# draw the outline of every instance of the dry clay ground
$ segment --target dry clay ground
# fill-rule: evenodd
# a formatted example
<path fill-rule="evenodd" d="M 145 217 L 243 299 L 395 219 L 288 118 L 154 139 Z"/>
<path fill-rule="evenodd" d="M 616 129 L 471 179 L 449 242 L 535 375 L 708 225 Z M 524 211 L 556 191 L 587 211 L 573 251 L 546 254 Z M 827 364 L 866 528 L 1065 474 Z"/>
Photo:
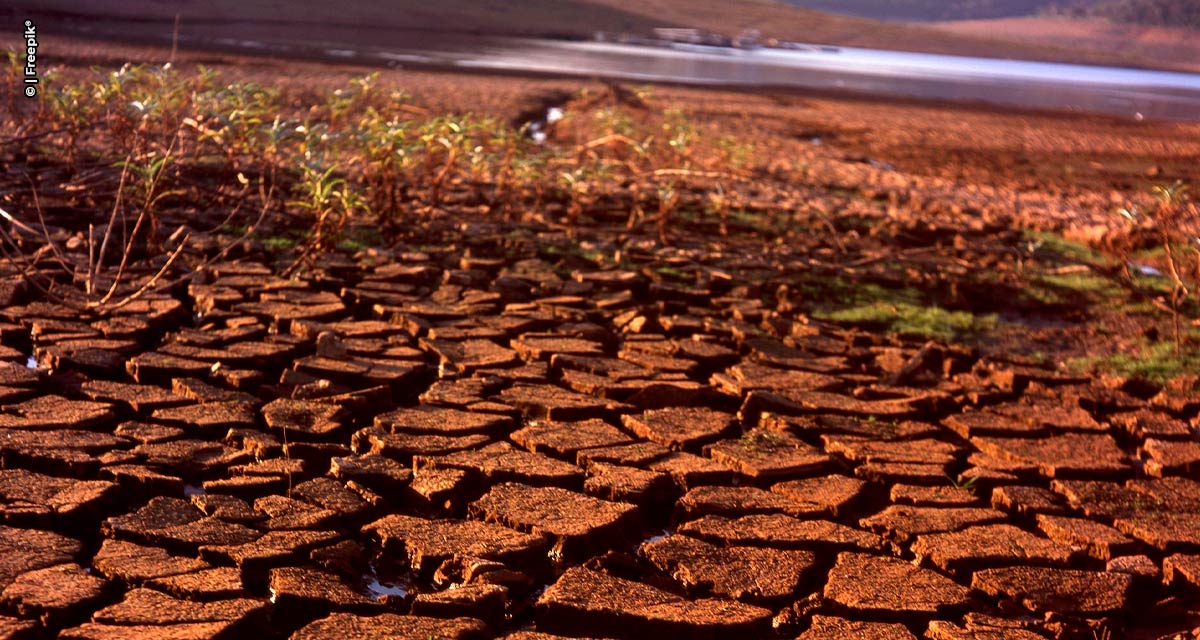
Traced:
<path fill-rule="evenodd" d="M 10 274 L 0 308 L 0 637 L 11 638 L 734 638 L 1152 638 L 1200 626 L 1200 444 L 1195 441 L 1200 395 L 1188 386 L 1072 372 L 1060 363 L 1153 337 L 1160 315 L 1126 313 L 1089 275 L 1102 258 L 1029 225 L 1099 238 L 1113 206 L 1138 195 L 1148 166 L 1165 177 L 1184 177 L 1197 158 L 1197 127 L 828 99 L 659 89 L 652 99 L 685 106 L 702 126 L 740 132 L 784 175 L 720 227 L 701 212 L 680 212 L 664 245 L 651 230 L 626 229 L 627 211 L 598 211 L 568 227 L 549 214 L 506 220 L 466 207 L 428 211 L 393 239 L 331 255 L 295 279 L 278 277 L 276 256 L 255 242 L 181 286 L 97 318 L 42 300 Z M 392 73 L 384 81 L 421 87 L 432 104 L 488 87 L 534 103 L 545 85 L 530 81 Z M 312 87 L 344 83 L 341 69 L 299 65 Z M 951 311 L 913 318 L 836 312 L 884 305 L 894 315 L 935 305 Z M 241 71 L 269 76 L 272 62 L 249 62 Z M 70 229 L 70 210 L 47 223 Z"/>

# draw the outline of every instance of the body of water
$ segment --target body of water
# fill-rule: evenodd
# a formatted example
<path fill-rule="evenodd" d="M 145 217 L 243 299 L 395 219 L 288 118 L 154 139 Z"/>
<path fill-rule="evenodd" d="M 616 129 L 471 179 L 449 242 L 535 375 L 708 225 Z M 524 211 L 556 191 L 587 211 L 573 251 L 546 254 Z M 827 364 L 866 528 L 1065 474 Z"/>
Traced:
<path fill-rule="evenodd" d="M 632 80 L 661 81 L 728 86 L 834 90 L 953 101 L 974 101 L 1006 106 L 1074 110 L 1140 118 L 1200 120 L 1200 74 L 914 53 L 840 47 L 808 47 L 797 49 L 739 49 L 693 45 L 645 46 L 594 42 L 557 42 L 526 40 L 490 46 L 487 50 L 455 58 L 454 65 L 469 68 L 533 71 L 569 75 L 595 75 Z"/>
<path fill-rule="evenodd" d="M 1200 74 L 890 51 L 788 42 L 789 48 L 734 48 L 675 43 L 654 45 L 611 42 L 457 36 L 362 27 L 319 27 L 307 24 L 225 23 L 217 26 L 191 24 L 180 33 L 181 45 L 258 54 L 318 58 L 332 61 L 420 68 L 448 68 L 733 87 L 852 92 L 871 95 L 978 103 L 1023 108 L 1064 110 L 1106 114 L 1135 119 L 1166 119 L 1200 121 Z M 162 25 L 110 19 L 81 22 L 72 31 L 100 38 L 170 42 L 171 32 Z"/>

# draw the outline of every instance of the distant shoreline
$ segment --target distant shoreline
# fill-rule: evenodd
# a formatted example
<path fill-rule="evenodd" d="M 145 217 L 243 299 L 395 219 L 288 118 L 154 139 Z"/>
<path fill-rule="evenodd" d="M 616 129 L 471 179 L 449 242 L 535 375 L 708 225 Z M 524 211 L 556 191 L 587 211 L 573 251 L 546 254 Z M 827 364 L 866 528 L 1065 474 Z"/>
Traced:
<path fill-rule="evenodd" d="M 591 30 L 573 24 L 529 24 L 517 27 L 507 23 L 457 23 L 426 12 L 419 15 L 390 15 L 378 19 L 368 14 L 364 0 L 347 0 L 347 12 L 324 15 L 331 9 L 297 10 L 290 16 L 258 15 L 254 0 L 244 0 L 234 9 L 205 6 L 201 15 L 194 14 L 198 7 L 189 4 L 180 25 L 180 39 L 214 40 L 239 30 L 244 39 L 282 40 L 321 39 L 332 45 L 392 47 L 399 38 L 405 42 L 435 41 L 441 46 L 455 42 L 478 44 L 479 38 L 508 37 L 529 37 L 571 41 L 588 40 L 595 31 L 605 31 L 604 24 L 587 25 Z M 853 47 L 965 56 L 1124 67 L 1135 69 L 1200 72 L 1200 62 L 1189 64 L 1177 62 L 1188 58 L 1131 56 L 1117 50 L 1087 50 L 1062 47 L 1058 40 L 1003 41 L 995 39 L 1000 30 L 994 29 L 965 34 L 958 28 L 936 24 L 902 25 L 818 14 L 830 24 L 818 23 L 797 33 L 764 33 L 764 37 Z M 46 35 L 60 33 L 93 38 L 131 39 L 142 43 L 170 41 L 174 28 L 174 10 L 166 3 L 156 5 L 153 13 L 130 15 L 99 2 L 88 11 L 56 9 L 53 1 L 28 9 L 0 0 L 0 15 L 40 18 L 47 26 Z M 640 22 L 631 33 L 640 33 Z"/>
<path fill-rule="evenodd" d="M 217 36 L 205 36 L 211 24 L 180 34 L 177 43 L 180 48 L 341 64 L 552 78 L 607 78 L 614 81 L 716 86 L 738 90 L 821 93 L 981 105 L 1003 110 L 1044 110 L 1137 119 L 1194 120 L 1200 109 L 1200 81 L 1176 80 L 1159 85 L 1152 81 L 1155 70 L 1096 70 L 1097 77 L 1114 76 L 1116 80 L 1074 81 L 1074 73 L 994 59 L 973 60 L 929 54 L 852 48 L 810 47 L 802 52 L 784 49 L 739 49 L 700 46 L 703 50 L 542 39 L 436 34 L 360 32 L 354 28 L 332 26 L 317 31 L 305 24 L 263 26 L 243 23 L 221 26 Z M 89 23 L 77 34 L 102 41 L 172 46 L 172 38 L 162 32 L 165 25 L 152 21 L 129 22 Z"/>

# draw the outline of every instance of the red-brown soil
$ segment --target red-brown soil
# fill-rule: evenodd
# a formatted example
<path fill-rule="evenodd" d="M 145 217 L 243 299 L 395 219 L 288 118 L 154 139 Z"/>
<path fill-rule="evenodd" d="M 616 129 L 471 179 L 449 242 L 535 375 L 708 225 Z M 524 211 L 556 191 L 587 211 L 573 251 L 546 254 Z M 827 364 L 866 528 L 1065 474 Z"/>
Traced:
<path fill-rule="evenodd" d="M 1027 248 L 1029 227 L 1103 236 L 1116 205 L 1138 198 L 1148 178 L 1194 178 L 1200 126 L 820 97 L 658 88 L 644 111 L 680 106 L 705 136 L 737 133 L 764 161 L 744 194 L 744 210 L 723 220 L 701 210 L 679 210 L 662 237 L 618 204 L 596 204 L 568 224 L 562 201 L 509 217 L 469 203 L 469 186 L 455 184 L 445 206 L 425 208 L 377 244 L 331 252 L 285 279 L 279 254 L 253 239 L 177 286 L 102 316 L 52 301 L 22 282 L 14 260 L 0 264 L 0 633 L 17 638 L 429 638 L 777 638 L 888 637 L 1151 638 L 1200 625 L 1200 491 L 1192 448 L 1200 395 L 1189 387 L 1072 372 L 1061 361 L 1121 346 L 1112 310 L 1080 297 L 1052 303 L 1027 295 L 1037 277 L 1087 265 L 1057 248 Z M 488 111 L 515 118 L 548 91 L 569 88 L 566 112 L 590 117 L 605 89 L 591 83 L 392 72 L 380 82 L 418 94 L 420 108 Z M 822 320 L 822 312 L 861 301 L 866 291 L 888 305 L 900 294 L 975 316 L 1003 312 L 1000 328 L 922 335 L 872 320 Z M 286 83 L 296 107 L 363 70 L 184 53 L 179 63 L 232 62 L 239 79 Z M 48 224 L 65 243 L 86 203 L 48 194 Z M 204 234 L 189 254 L 211 253 L 224 240 L 219 229 Z M 163 223 L 194 222 L 205 214 L 167 208 Z M 1157 330 L 1162 318 L 1141 316 L 1120 327 Z M 59 266 L 44 253 L 32 268 L 50 278 Z M 566 145 L 579 131 L 566 122 L 551 138 Z M 53 157 L 41 150 L 45 176 L 57 176 Z M 80 46 L 78 56 L 124 55 Z M 137 262 L 133 276 L 146 278 L 156 267 Z M 0 151 L 6 170 L 26 163 Z"/>

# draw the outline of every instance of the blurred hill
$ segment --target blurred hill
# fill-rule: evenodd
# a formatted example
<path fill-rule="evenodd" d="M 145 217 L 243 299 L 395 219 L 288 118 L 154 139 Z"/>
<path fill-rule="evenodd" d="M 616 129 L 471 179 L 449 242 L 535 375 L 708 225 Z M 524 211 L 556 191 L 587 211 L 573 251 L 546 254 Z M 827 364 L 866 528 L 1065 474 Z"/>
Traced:
<path fill-rule="evenodd" d="M 1026 16 L 1044 11 L 1055 5 L 1055 0 L 784 0 L 791 4 L 806 8 L 882 20 L 922 22 L 961 20 L 972 20 Z M 1079 4 L 1087 4 L 1089 0 L 1079 0 Z"/>
<path fill-rule="evenodd" d="M 1200 29 L 1200 0 L 1065 0 L 1049 8 L 1046 12 L 1074 17 L 1101 18 L 1119 24 L 1129 24 Z"/>
<path fill-rule="evenodd" d="M 1085 52 L 1095 60 L 1108 56 L 1111 65 L 1150 66 L 1197 72 L 1200 68 L 1200 0 L 784 0 L 799 7 L 877 20 L 931 26 L 948 34 L 1020 43 L 1026 46 Z"/>
<path fill-rule="evenodd" d="M 353 26 L 488 35 L 546 35 L 590 37 L 597 31 L 649 34 L 654 27 L 694 27 L 732 36 L 745 29 L 759 29 L 765 36 L 807 41 L 885 45 L 894 44 L 895 49 L 921 42 L 935 49 L 973 47 L 967 39 L 919 28 L 830 13 L 841 0 L 813 0 L 828 5 L 817 11 L 774 0 L 441 0 L 432 3 L 426 0 L 295 0 L 287 3 L 279 0 L 156 0 L 149 2 L 129 0 L 0 0 L 0 6 L 21 7 L 38 11 L 143 21 L 172 21 L 177 13 L 184 23 L 227 23 L 252 21 L 278 25 L 299 23 L 332 27 Z M 863 6 L 882 3 L 848 0 Z"/>
<path fill-rule="evenodd" d="M 1031 45 L 1056 46 L 1089 52 L 1094 56 L 1109 55 L 1130 65 L 1145 65 L 1148 60 L 1152 66 L 1200 73 L 1200 38 L 1196 29 L 1183 27 L 1165 27 L 1124 24 L 1096 18 L 1074 18 L 1055 16 L 1031 16 L 1025 17 L 932 23 L 938 29 L 964 36 L 992 37 L 998 33 L 1010 40 Z"/>
<path fill-rule="evenodd" d="M 1155 26 L 1200 28 L 1200 1 L 1196 0 L 784 0 L 789 3 L 804 8 L 882 20 L 921 22 L 976 20 L 1051 15 L 1079 18 L 1100 18 L 1119 24 L 1131 24 Z"/>

